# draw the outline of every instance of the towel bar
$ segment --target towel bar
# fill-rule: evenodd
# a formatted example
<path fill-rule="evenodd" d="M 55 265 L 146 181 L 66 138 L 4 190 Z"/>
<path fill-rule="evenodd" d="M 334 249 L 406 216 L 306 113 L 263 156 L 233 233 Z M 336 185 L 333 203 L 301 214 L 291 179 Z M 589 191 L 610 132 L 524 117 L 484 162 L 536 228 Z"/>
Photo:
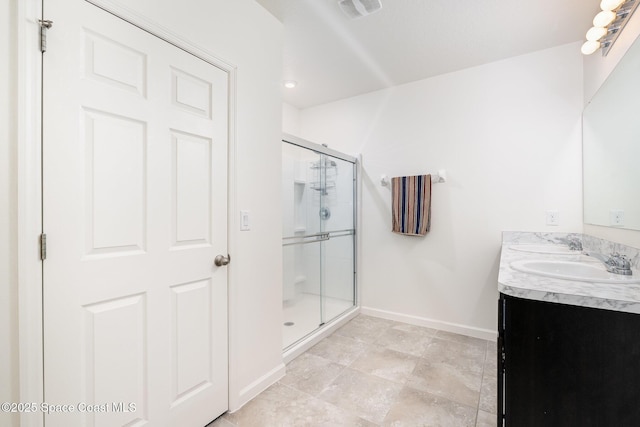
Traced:
<path fill-rule="evenodd" d="M 446 182 L 446 171 L 447 170 L 441 169 L 435 174 L 431 174 L 431 179 L 432 183 L 442 183 Z M 387 175 L 383 174 L 380 179 L 381 186 L 385 187 L 389 186 L 390 180 Z"/>

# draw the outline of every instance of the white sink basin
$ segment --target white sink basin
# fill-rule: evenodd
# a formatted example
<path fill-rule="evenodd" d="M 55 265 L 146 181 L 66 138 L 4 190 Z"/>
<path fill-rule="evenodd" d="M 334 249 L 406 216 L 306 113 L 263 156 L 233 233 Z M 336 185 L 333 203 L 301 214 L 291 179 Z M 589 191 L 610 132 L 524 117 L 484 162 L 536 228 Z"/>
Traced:
<path fill-rule="evenodd" d="M 510 245 L 509 248 L 513 250 L 518 251 L 534 253 L 550 254 L 563 255 L 579 255 L 581 251 L 571 251 L 568 246 L 564 245 L 542 244 L 519 244 L 515 245 Z"/>
<path fill-rule="evenodd" d="M 640 278 L 615 274 L 607 272 L 603 265 L 565 261 L 543 260 L 523 260 L 511 263 L 511 267 L 518 271 L 550 277 L 568 280 L 607 283 L 640 283 Z"/>

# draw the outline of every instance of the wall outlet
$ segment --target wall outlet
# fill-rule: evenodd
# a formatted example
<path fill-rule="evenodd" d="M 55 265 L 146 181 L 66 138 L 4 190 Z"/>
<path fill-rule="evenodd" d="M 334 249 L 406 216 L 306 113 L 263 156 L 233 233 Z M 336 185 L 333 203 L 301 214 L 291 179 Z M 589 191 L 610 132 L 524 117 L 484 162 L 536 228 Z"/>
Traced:
<path fill-rule="evenodd" d="M 550 210 L 546 211 L 546 225 L 553 226 L 558 226 L 559 224 L 559 211 L 555 210 Z"/>
<path fill-rule="evenodd" d="M 613 226 L 623 226 L 624 224 L 624 211 L 622 210 L 610 210 L 610 225 Z"/>

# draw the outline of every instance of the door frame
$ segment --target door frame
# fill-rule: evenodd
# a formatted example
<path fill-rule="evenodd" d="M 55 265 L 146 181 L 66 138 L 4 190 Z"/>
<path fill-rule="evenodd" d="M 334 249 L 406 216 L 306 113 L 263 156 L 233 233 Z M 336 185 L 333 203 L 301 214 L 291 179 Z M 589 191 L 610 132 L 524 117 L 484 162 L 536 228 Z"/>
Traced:
<path fill-rule="evenodd" d="M 42 54 L 40 50 L 40 26 L 37 19 L 48 19 L 43 14 L 45 0 L 16 0 L 16 31 L 17 65 L 16 69 L 17 91 L 17 196 L 18 322 L 19 402 L 44 403 L 43 294 L 43 266 L 40 258 L 39 235 L 47 230 L 42 229 L 42 119 Z M 236 217 L 231 213 L 237 210 L 236 189 L 236 133 L 237 67 L 133 10 L 113 0 L 83 0 L 108 12 L 226 72 L 228 76 L 229 90 L 228 107 L 228 131 L 227 232 L 229 253 L 235 253 Z M 19 419 L 20 425 L 24 427 L 39 427 L 44 425 L 44 415 L 40 412 L 22 412 Z M 230 289 L 236 278 L 233 270 L 229 268 L 227 285 Z M 233 350 L 229 342 L 229 370 L 231 370 Z M 227 307 L 231 306 L 232 293 L 228 292 Z M 228 315 L 228 338 L 232 318 Z M 50 31 L 55 31 L 55 23 Z"/>

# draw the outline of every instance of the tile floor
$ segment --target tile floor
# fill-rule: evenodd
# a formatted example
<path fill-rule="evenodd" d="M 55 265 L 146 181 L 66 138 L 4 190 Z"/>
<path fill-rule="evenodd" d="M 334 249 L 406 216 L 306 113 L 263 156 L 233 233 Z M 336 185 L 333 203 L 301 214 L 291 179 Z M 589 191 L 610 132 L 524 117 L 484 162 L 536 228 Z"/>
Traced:
<path fill-rule="evenodd" d="M 360 315 L 287 365 L 286 376 L 234 413 L 225 414 L 206 427 L 329 426 L 405 426 L 482 427 L 496 425 L 496 346 L 493 342 L 368 316 Z"/>

